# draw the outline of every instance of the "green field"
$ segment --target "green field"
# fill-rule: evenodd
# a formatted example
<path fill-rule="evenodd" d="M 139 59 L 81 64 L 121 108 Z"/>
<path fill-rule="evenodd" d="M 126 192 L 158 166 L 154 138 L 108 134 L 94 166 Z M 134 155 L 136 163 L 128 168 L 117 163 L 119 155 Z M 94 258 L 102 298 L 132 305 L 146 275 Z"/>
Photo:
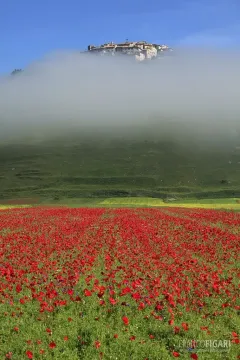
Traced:
<path fill-rule="evenodd" d="M 98 207 L 114 208 L 127 207 L 181 207 L 192 208 L 215 209 L 220 209 L 229 210 L 240 211 L 240 203 L 237 198 L 221 199 L 210 199 L 192 200 L 188 199 L 179 201 L 167 202 L 160 199 L 148 198 L 144 197 L 140 198 L 134 197 L 119 197 L 117 198 L 98 198 L 100 199 L 92 198 L 61 199 L 63 200 L 48 202 L 44 202 L 37 204 L 27 204 L 27 199 L 25 205 L 0 205 L 0 210 L 11 208 L 19 207 L 38 206 L 66 206 L 71 208 Z"/>
<path fill-rule="evenodd" d="M 126 137 L 78 135 L 70 135 L 63 137 L 57 137 L 47 140 L 32 140 L 28 138 L 21 141 L 0 142 L 0 203 L 11 199 L 34 198 L 37 203 L 68 200 L 78 198 L 146 197 L 161 199 L 174 198 L 178 201 L 187 200 L 235 198 L 240 197 L 240 153 L 237 149 L 237 143 L 210 144 L 189 139 L 166 138 L 162 136 L 145 136 Z"/>

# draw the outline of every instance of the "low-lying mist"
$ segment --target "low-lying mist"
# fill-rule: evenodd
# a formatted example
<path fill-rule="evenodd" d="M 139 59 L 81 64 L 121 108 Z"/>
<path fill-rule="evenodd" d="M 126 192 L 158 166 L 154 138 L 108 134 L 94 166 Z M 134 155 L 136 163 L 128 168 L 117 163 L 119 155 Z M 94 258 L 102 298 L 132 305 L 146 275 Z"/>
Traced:
<path fill-rule="evenodd" d="M 232 141 L 238 145 L 240 132 L 240 106 L 239 95 L 240 73 L 240 53 L 232 50 L 224 51 L 212 51 L 208 49 L 175 49 L 174 54 L 154 61 L 137 63 L 130 57 L 101 57 L 73 52 L 64 52 L 52 54 L 26 68 L 22 73 L 12 76 L 8 76 L 0 78 L 0 140 L 6 141 L 26 136 L 48 138 L 52 136 L 63 136 L 67 133 L 80 134 L 95 137 L 99 135 L 130 137 L 141 136 L 146 138 L 150 136 L 161 137 L 189 138 L 195 141 L 210 141 L 221 144 Z"/>

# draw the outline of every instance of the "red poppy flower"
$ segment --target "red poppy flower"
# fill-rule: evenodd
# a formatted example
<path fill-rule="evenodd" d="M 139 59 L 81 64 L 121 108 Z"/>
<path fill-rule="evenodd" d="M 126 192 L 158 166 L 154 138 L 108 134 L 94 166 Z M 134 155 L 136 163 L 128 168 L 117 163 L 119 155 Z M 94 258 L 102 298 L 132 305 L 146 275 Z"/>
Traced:
<path fill-rule="evenodd" d="M 199 359 L 198 358 L 198 355 L 196 353 L 192 353 L 190 357 L 195 360 Z"/>
<path fill-rule="evenodd" d="M 97 342 L 96 340 L 94 344 L 96 348 L 97 350 L 101 345 L 100 341 L 97 340 Z"/>
<path fill-rule="evenodd" d="M 88 297 L 92 296 L 92 292 L 90 290 L 86 289 L 84 290 L 84 294 L 87 298 Z"/>
<path fill-rule="evenodd" d="M 140 302 L 138 308 L 138 310 L 141 310 L 145 308 L 145 304 L 142 302 Z"/>
<path fill-rule="evenodd" d="M 19 293 L 22 291 L 22 286 L 19 284 L 17 284 L 16 287 L 16 292 Z"/>
<path fill-rule="evenodd" d="M 118 302 L 113 298 L 109 298 L 110 303 L 113 305 L 114 305 Z"/>
<path fill-rule="evenodd" d="M 5 355 L 6 359 L 11 359 L 13 354 L 12 352 L 9 352 Z"/>
<path fill-rule="evenodd" d="M 129 325 L 129 321 L 128 317 L 124 316 L 123 315 L 122 320 L 126 326 Z"/>
<path fill-rule="evenodd" d="M 176 334 L 180 332 L 180 328 L 177 326 L 175 326 L 174 329 L 174 333 Z"/>
<path fill-rule="evenodd" d="M 190 330 L 189 329 L 189 327 L 187 323 L 183 322 L 182 324 L 182 328 L 186 331 Z"/>
<path fill-rule="evenodd" d="M 27 349 L 26 354 L 29 359 L 33 359 L 33 354 L 29 349 L 28 351 Z"/>
<path fill-rule="evenodd" d="M 56 347 L 56 344 L 53 340 L 50 344 L 49 342 L 49 348 L 50 348 L 52 349 Z"/>
<path fill-rule="evenodd" d="M 175 357 L 180 357 L 180 354 L 178 352 L 174 351 L 173 350 L 172 355 Z"/>

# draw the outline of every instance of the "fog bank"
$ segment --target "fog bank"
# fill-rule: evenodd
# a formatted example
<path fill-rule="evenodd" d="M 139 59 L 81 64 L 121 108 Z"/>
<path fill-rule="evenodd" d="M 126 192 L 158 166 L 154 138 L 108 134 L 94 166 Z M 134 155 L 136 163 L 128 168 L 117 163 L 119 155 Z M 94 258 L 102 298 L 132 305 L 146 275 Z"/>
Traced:
<path fill-rule="evenodd" d="M 165 127 L 173 121 L 179 125 L 184 125 L 184 129 L 200 137 L 210 133 L 236 137 L 240 132 L 240 107 L 239 94 L 240 72 L 240 53 L 230 50 L 225 52 L 206 49 L 175 49 L 173 55 L 149 62 L 136 63 L 133 59 L 126 56 L 120 57 L 102 57 L 74 52 L 62 52 L 51 54 L 26 68 L 23 73 L 0 79 L 0 135 L 1 139 L 20 134 L 36 133 L 41 129 L 45 129 L 46 134 L 51 131 L 62 132 L 69 128 L 80 132 L 90 128 L 92 132 L 96 134 L 103 129 L 109 128 L 113 132 L 128 133 L 128 130 L 146 126 L 156 126 L 160 129 L 163 122 Z M 174 132 L 174 126 L 170 128 Z"/>

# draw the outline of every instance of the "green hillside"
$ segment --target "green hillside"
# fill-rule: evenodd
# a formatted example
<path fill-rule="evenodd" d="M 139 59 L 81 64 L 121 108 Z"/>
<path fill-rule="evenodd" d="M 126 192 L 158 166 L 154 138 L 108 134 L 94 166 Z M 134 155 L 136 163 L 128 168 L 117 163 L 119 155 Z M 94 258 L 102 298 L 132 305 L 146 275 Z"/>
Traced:
<path fill-rule="evenodd" d="M 1 200 L 19 198 L 55 199 L 88 197 L 143 196 L 164 198 L 174 196 L 178 198 L 235 197 L 240 196 L 240 153 L 235 144 L 230 143 L 223 146 L 208 146 L 203 144 L 186 141 L 161 137 L 161 139 L 140 137 L 134 139 L 109 136 L 79 136 L 68 135 L 45 141 L 31 141 L 27 139 L 21 142 L 5 143 L 0 143 L 0 192 Z"/>

